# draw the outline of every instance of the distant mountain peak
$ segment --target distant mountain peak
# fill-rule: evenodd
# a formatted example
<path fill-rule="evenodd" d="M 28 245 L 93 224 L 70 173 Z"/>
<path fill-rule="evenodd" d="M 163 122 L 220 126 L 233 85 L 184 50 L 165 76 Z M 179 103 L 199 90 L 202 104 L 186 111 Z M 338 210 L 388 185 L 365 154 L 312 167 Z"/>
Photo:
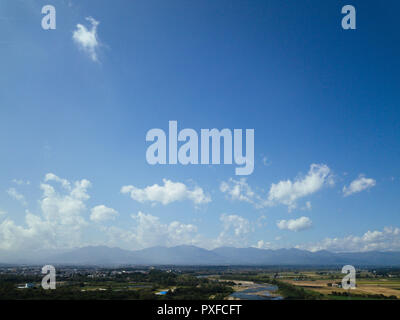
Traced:
<path fill-rule="evenodd" d="M 343 264 L 386 266 L 400 266 L 400 252 L 381 252 L 377 251 L 369 252 L 341 253 L 335 253 L 324 250 L 312 252 L 295 248 L 273 250 L 269 249 L 262 249 L 251 247 L 247 248 L 221 247 L 209 250 L 191 245 L 180 245 L 172 247 L 157 246 L 134 251 L 101 245 L 97 246 L 94 245 L 72 249 L 66 252 L 48 255 L 31 261 L 24 260 L 24 263 L 42 263 L 88 265 L 261 265 L 309 265 L 345 265 Z M 14 262 L 12 261 L 0 261 L 1 263 Z"/>

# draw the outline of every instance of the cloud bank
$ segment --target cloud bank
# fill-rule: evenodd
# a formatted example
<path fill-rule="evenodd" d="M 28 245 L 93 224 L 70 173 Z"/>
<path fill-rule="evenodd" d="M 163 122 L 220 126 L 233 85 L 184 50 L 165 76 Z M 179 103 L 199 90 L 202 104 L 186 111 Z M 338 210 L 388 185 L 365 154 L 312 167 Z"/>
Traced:
<path fill-rule="evenodd" d="M 311 244 L 299 245 L 296 248 L 313 251 L 326 250 L 336 252 L 361 252 L 378 250 L 377 251 L 400 251 L 400 228 L 394 227 L 385 227 L 382 231 L 376 230 L 372 231 L 368 231 L 361 236 L 350 235 L 342 238 L 327 238 L 319 242 Z"/>

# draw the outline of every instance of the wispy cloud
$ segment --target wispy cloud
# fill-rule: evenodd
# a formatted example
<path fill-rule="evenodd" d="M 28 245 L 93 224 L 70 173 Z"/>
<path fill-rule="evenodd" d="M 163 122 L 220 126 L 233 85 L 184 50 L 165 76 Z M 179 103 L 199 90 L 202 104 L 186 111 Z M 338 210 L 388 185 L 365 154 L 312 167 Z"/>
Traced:
<path fill-rule="evenodd" d="M 27 204 L 26 200 L 25 199 L 24 195 L 20 194 L 15 188 L 9 188 L 7 191 L 8 194 L 13 198 L 18 201 L 23 205 L 26 206 Z"/>
<path fill-rule="evenodd" d="M 376 180 L 375 180 L 371 178 L 366 178 L 365 176 L 361 175 L 358 178 L 351 182 L 349 186 L 348 187 L 344 186 L 343 189 L 343 193 L 345 197 L 346 197 L 355 193 L 358 193 L 364 190 L 370 189 L 376 185 Z"/>
<path fill-rule="evenodd" d="M 243 217 L 236 214 L 223 214 L 219 217 L 222 224 L 222 230 L 218 236 L 215 240 L 211 240 L 213 247 L 226 246 L 231 246 L 242 247 L 247 245 L 248 240 L 248 236 L 253 229 L 251 224 L 249 220 Z"/>
<path fill-rule="evenodd" d="M 73 38 L 74 42 L 78 45 L 78 47 L 88 54 L 92 61 L 98 62 L 98 53 L 97 53 L 99 46 L 99 42 L 97 32 L 97 28 L 100 22 L 91 17 L 87 17 L 86 20 L 90 22 L 92 28 L 88 29 L 83 24 L 77 24 L 76 29 L 73 33 Z"/>
<path fill-rule="evenodd" d="M 227 182 L 223 181 L 220 185 L 220 191 L 227 194 L 231 200 L 235 200 L 242 201 L 254 204 L 257 200 L 257 195 L 247 183 L 245 178 L 237 180 L 230 178 Z"/>
<path fill-rule="evenodd" d="M 26 180 L 18 179 L 13 179 L 12 182 L 18 185 L 30 185 L 30 181 L 28 180 L 24 181 Z"/>

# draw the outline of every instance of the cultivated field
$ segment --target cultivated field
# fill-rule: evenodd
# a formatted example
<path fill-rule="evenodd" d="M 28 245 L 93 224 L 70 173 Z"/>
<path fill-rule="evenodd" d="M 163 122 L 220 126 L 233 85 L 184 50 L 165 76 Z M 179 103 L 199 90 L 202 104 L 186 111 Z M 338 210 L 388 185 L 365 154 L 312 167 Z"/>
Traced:
<path fill-rule="evenodd" d="M 356 279 L 356 289 L 346 290 L 334 284 L 340 284 L 342 275 L 340 274 L 328 276 L 322 276 L 312 272 L 303 272 L 299 278 L 299 276 L 287 275 L 281 280 L 291 284 L 297 286 L 327 295 L 332 294 L 332 292 L 344 293 L 349 292 L 352 294 L 361 295 L 363 294 L 374 295 L 395 296 L 400 299 L 400 278 L 362 278 Z M 334 286 L 331 286 L 333 282 Z"/>

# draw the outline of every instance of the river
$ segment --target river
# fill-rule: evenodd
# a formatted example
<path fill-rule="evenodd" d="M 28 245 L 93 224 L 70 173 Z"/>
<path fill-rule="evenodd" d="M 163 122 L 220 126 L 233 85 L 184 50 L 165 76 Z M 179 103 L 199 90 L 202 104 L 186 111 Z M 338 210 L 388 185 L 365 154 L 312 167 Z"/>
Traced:
<path fill-rule="evenodd" d="M 248 300 L 281 300 L 284 298 L 278 295 L 274 294 L 273 294 L 278 288 L 277 286 L 273 285 L 258 284 L 254 284 L 254 285 L 246 289 L 239 291 L 237 291 L 229 296 L 237 299 Z"/>

